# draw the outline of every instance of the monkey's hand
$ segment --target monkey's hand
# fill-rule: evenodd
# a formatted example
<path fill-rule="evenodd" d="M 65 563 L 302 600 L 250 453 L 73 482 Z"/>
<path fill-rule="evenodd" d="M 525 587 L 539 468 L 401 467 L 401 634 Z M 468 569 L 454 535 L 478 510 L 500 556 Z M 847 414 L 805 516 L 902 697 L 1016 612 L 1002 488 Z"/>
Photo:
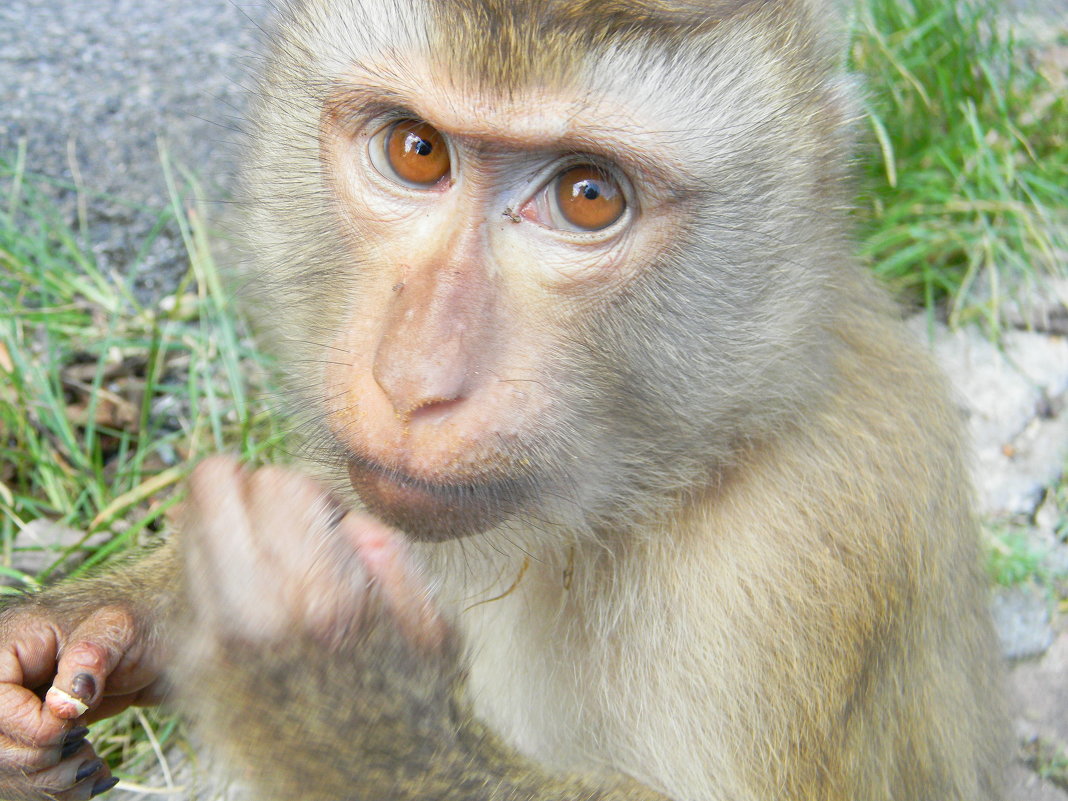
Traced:
<path fill-rule="evenodd" d="M 186 589 L 192 631 L 213 635 L 188 637 L 184 643 L 219 644 L 223 641 L 260 644 L 288 637 L 298 631 L 319 639 L 323 648 L 335 648 L 360 632 L 373 582 L 389 604 L 395 624 L 414 642 L 431 648 L 443 642 L 445 626 L 425 593 L 409 579 L 399 536 L 382 523 L 361 512 L 345 512 L 318 484 L 293 472 L 272 466 L 249 472 L 229 457 L 212 457 L 197 467 L 190 479 L 189 495 L 181 525 Z"/>
<path fill-rule="evenodd" d="M 502 744 L 472 717 L 463 697 L 463 673 L 456 641 L 411 564 L 401 535 L 359 511 L 343 514 L 312 481 L 274 467 L 248 473 L 229 460 L 212 459 L 194 472 L 183 539 L 191 623 L 174 680 L 208 745 L 256 799 L 439 801 L 560 801 L 565 799 L 651 801 L 662 797 L 626 781 L 551 776 Z"/>
<path fill-rule="evenodd" d="M 174 582 L 174 572 L 166 567 L 174 558 L 161 551 L 110 575 L 68 584 L 19 601 L 0 612 L 0 799 L 54 798 L 66 801 L 88 798 L 114 785 L 107 768 L 87 741 L 85 724 L 113 714 L 133 704 L 155 703 L 159 698 L 162 657 L 153 619 L 157 609 L 148 585 L 158 589 Z"/>

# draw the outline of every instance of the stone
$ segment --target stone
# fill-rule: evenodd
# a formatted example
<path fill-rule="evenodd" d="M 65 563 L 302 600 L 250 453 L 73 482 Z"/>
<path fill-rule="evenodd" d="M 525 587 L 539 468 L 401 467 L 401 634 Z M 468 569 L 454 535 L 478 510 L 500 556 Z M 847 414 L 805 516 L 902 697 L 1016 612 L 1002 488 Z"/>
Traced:
<path fill-rule="evenodd" d="M 1008 588 L 1000 588 L 993 597 L 991 608 L 1003 655 L 1007 660 L 1020 660 L 1042 655 L 1054 640 L 1049 603 L 1044 590 L 1029 584 Z"/>

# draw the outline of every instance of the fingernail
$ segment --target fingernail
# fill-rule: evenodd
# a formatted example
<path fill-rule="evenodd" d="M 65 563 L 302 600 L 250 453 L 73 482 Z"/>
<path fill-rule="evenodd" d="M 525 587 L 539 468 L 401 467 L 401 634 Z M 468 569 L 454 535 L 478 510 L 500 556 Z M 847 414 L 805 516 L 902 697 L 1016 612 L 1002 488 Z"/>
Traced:
<path fill-rule="evenodd" d="M 89 732 L 89 728 L 85 726 L 77 726 L 68 730 L 64 736 L 63 741 L 65 743 L 76 740 L 84 739 Z"/>
<path fill-rule="evenodd" d="M 119 781 L 118 777 L 111 776 L 107 778 L 101 779 L 94 784 L 90 796 L 91 798 L 101 794 L 113 788 Z"/>
<path fill-rule="evenodd" d="M 73 677 L 71 684 L 71 689 L 73 694 L 84 702 L 89 703 L 95 695 L 96 691 L 96 682 L 94 676 L 88 673 L 80 673 Z"/>
<path fill-rule="evenodd" d="M 103 767 L 103 759 L 96 759 L 84 762 L 79 768 L 75 777 L 76 782 L 82 781 L 96 772 Z"/>
<path fill-rule="evenodd" d="M 73 756 L 83 746 L 88 729 L 84 727 L 77 727 L 79 728 L 70 730 L 64 738 L 61 750 L 61 761 Z"/>

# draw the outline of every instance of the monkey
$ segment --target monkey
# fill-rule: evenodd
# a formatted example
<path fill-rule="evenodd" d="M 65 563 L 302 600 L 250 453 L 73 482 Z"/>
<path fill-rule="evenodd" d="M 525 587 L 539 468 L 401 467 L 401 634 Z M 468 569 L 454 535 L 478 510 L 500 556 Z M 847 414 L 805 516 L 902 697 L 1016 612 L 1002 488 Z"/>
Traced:
<path fill-rule="evenodd" d="M 259 797 L 562 799 L 998 800 L 1007 732 L 959 415 L 941 375 L 903 329 L 897 308 L 852 254 L 851 169 L 858 92 L 842 68 L 831 2 L 808 0 L 299 0 L 281 9 L 253 109 L 244 176 L 253 306 L 266 342 L 280 354 L 310 484 L 285 472 L 243 473 L 229 462 L 210 462 L 193 482 L 188 521 L 168 545 L 115 572 L 28 598 L 0 616 L 0 775 L 13 794 L 83 799 L 109 781 L 78 724 L 130 703 L 155 700 L 170 683 Z"/>

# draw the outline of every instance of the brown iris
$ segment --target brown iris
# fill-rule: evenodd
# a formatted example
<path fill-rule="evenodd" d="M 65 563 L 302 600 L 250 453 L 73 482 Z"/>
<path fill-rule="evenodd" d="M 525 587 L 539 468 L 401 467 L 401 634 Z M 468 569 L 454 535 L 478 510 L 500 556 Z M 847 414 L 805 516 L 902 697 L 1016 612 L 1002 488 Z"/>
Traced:
<path fill-rule="evenodd" d="M 562 216 L 570 224 L 581 230 L 596 231 L 607 227 L 620 218 L 626 206 L 624 195 L 617 182 L 603 170 L 591 165 L 579 165 L 567 169 L 558 175 L 555 181 L 556 202 Z"/>
<path fill-rule="evenodd" d="M 389 165 L 398 178 L 407 183 L 430 188 L 450 172 L 450 157 L 443 135 L 429 124 L 418 120 L 402 120 L 394 125 L 387 134 L 385 150 Z"/>

